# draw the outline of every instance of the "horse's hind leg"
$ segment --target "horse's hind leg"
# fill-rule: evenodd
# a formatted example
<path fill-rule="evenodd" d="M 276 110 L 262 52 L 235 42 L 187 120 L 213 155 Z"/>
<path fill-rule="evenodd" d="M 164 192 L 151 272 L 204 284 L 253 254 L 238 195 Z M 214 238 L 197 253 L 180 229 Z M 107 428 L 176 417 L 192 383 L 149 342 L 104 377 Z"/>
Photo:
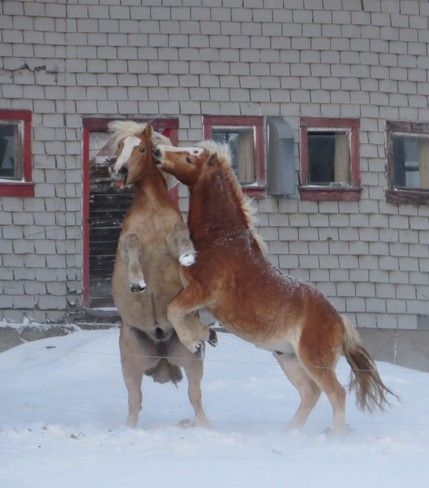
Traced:
<path fill-rule="evenodd" d="M 120 333 L 120 347 L 122 370 L 124 379 L 128 393 L 128 414 L 126 422 L 127 426 L 134 428 L 137 424 L 142 403 L 142 381 L 144 372 L 148 369 L 153 366 L 154 361 L 145 357 L 147 353 L 144 348 L 138 335 L 135 330 L 122 322 Z"/>
<path fill-rule="evenodd" d="M 284 372 L 293 385 L 297 388 L 301 399 L 301 403 L 298 409 L 289 423 L 288 427 L 292 429 L 297 429 L 302 427 L 318 400 L 321 392 L 317 385 L 306 372 L 300 364 L 295 354 L 284 354 L 274 353 L 274 355 Z"/>
<path fill-rule="evenodd" d="M 203 375 L 203 362 L 192 357 L 184 363 L 184 367 L 188 382 L 188 396 L 195 413 L 195 425 L 200 426 L 209 427 L 210 423 L 205 413 L 202 405 L 201 382 Z"/>
<path fill-rule="evenodd" d="M 174 339 L 175 341 L 169 353 L 169 360 L 171 363 L 184 368 L 188 383 L 188 392 L 189 400 L 195 412 L 195 421 L 191 423 L 187 420 L 180 423 L 183 425 L 195 425 L 208 427 L 210 424 L 204 411 L 202 404 L 201 382 L 203 375 L 203 361 L 196 359 L 194 355 L 189 352 L 176 336 Z"/>
<path fill-rule="evenodd" d="M 146 285 L 142 269 L 141 270 L 140 259 L 142 250 L 140 240 L 136 234 L 125 234 L 120 237 L 119 245 L 122 258 L 128 263 L 128 277 L 130 290 L 137 293 L 145 290 Z"/>
<path fill-rule="evenodd" d="M 209 427 L 210 423 L 203 409 L 201 398 L 201 381 L 203 373 L 203 362 L 190 361 L 188 366 L 184 366 L 188 381 L 188 391 L 189 399 L 195 413 L 195 422 L 197 426 Z"/>
<path fill-rule="evenodd" d="M 339 434 L 346 432 L 345 413 L 345 402 L 346 394 L 345 390 L 336 377 L 335 368 L 340 353 L 334 349 L 329 350 L 327 345 L 325 352 L 318 348 L 307 347 L 303 333 L 301 337 L 297 353 L 301 362 L 308 374 L 317 385 L 327 396 L 333 410 L 333 422 L 332 433 Z"/>

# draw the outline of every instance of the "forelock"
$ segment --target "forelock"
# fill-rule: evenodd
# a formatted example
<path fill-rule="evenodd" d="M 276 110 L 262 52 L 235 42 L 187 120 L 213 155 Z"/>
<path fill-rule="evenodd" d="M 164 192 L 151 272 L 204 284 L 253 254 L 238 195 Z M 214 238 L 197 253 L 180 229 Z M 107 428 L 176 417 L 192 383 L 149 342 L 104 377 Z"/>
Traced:
<path fill-rule="evenodd" d="M 115 147 L 121 141 L 130 136 L 137 136 L 143 133 L 143 132 L 147 126 L 147 123 L 138 123 L 134 121 L 126 120 L 118 120 L 112 121 L 108 124 L 108 129 L 112 134 Z M 156 145 L 161 144 L 166 144 L 171 145 L 170 139 L 165 136 L 157 131 L 152 131 L 152 144 Z"/>

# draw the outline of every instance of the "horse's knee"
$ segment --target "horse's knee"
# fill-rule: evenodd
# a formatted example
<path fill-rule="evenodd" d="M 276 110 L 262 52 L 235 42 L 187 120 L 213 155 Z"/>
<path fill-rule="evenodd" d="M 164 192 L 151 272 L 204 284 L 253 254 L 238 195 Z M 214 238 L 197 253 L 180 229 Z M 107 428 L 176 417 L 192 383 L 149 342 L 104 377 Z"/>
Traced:
<path fill-rule="evenodd" d="M 168 306 L 167 311 L 167 318 L 169 322 L 173 323 L 179 319 L 184 317 L 184 314 L 180 306 L 173 300 Z"/>
<path fill-rule="evenodd" d="M 140 241 L 139 237 L 135 234 L 126 234 L 125 237 L 124 242 L 128 249 L 138 249 L 140 246 Z"/>

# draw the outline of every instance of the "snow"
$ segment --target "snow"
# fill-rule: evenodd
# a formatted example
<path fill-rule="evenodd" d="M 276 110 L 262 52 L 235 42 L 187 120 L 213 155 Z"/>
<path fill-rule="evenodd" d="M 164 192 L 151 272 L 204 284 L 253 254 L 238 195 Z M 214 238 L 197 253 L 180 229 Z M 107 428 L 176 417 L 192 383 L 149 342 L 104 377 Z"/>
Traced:
<path fill-rule="evenodd" d="M 377 363 L 385 383 L 402 396 L 402 402 L 383 415 L 370 416 L 355 409 L 353 393 L 349 396 L 347 418 L 352 431 L 344 439 L 331 439 L 321 433 L 331 420 L 331 412 L 327 399 L 323 396 L 302 432 L 287 432 L 284 427 L 298 405 L 297 394 L 270 355 L 230 335 L 220 333 L 218 348 L 207 348 L 203 395 L 206 412 L 213 425 L 211 430 L 196 428 L 185 429 L 175 426 L 179 421 L 192 416 L 184 380 L 177 389 L 172 385 L 158 385 L 146 377 L 144 381 L 144 404 L 138 430 L 129 430 L 122 425 L 126 415 L 127 397 L 121 374 L 117 330 L 81 331 L 70 335 L 28 343 L 0 354 L 0 488 L 128 487 L 133 486 L 170 487 L 299 487 L 334 488 L 426 486 L 429 473 L 429 375 L 385 363 Z M 348 381 L 349 368 L 343 359 L 338 366 L 339 377 L 344 384 Z"/>

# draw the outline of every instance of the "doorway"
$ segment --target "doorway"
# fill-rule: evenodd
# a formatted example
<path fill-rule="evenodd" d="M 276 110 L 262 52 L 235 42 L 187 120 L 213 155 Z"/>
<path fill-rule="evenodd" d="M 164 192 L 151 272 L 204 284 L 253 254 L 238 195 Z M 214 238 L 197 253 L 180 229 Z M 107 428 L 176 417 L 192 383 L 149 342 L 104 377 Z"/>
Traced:
<path fill-rule="evenodd" d="M 122 220 L 132 200 L 133 194 L 132 190 L 128 188 L 119 189 L 113 184 L 108 172 L 108 163 L 106 159 L 108 148 L 107 143 L 109 139 L 108 124 L 111 120 L 118 120 L 119 117 L 114 119 L 100 118 L 83 118 L 83 199 L 82 203 L 83 259 L 83 307 L 91 309 L 113 310 L 114 306 L 111 294 L 111 281 L 117 244 L 121 230 Z M 163 119 L 149 120 L 155 129 L 171 139 L 173 144 L 177 144 L 178 138 L 178 119 Z M 148 119 L 131 119 L 137 122 L 148 122 Z"/>

